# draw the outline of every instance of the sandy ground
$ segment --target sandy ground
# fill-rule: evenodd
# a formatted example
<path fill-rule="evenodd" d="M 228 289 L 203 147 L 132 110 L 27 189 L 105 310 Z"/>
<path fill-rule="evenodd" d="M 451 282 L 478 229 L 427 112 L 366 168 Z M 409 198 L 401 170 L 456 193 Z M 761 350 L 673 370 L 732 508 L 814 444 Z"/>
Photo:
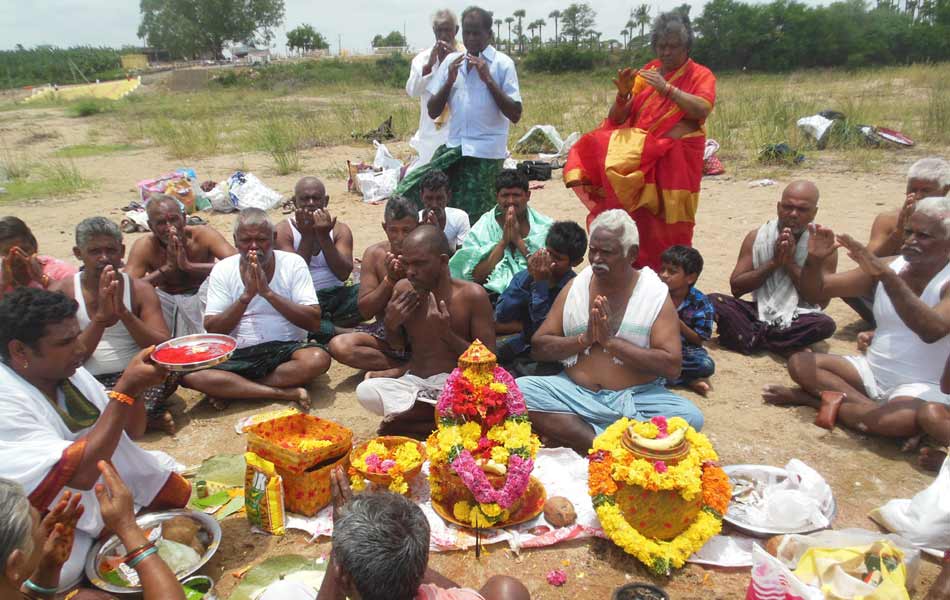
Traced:
<path fill-rule="evenodd" d="M 718 366 L 712 394 L 706 399 L 684 391 L 706 414 L 706 430 L 725 463 L 763 463 L 782 466 L 791 458 L 800 458 L 824 475 L 835 491 L 840 511 L 834 526 L 875 528 L 865 514 L 893 497 L 908 497 L 930 483 L 933 476 L 916 468 L 894 442 L 875 440 L 841 430 L 830 433 L 813 425 L 814 410 L 801 408 L 779 408 L 763 405 L 759 390 L 766 383 L 791 383 L 781 360 L 771 355 L 747 357 L 724 351 L 714 342 L 709 349 Z M 705 181 L 694 244 L 705 256 L 706 267 L 698 285 L 704 292 L 725 291 L 743 234 L 775 215 L 775 203 L 784 184 L 795 176 L 813 179 L 821 190 L 819 222 L 865 239 L 875 213 L 902 203 L 905 168 L 923 152 L 894 152 L 890 168 L 879 173 L 849 173 L 832 154 L 815 154 L 797 174 L 782 173 L 776 186 L 750 189 L 748 182 L 762 173 L 731 173 Z M 83 173 L 98 180 L 95 191 L 75 196 L 3 205 L 0 213 L 21 216 L 33 227 L 43 253 L 70 258 L 75 224 L 86 216 L 103 215 L 119 221 L 122 207 L 135 198 L 134 182 L 183 166 L 195 167 L 201 179 L 223 180 L 242 163 L 281 193 L 289 195 L 298 175 L 277 177 L 267 156 L 254 154 L 220 156 L 183 163 L 168 159 L 158 147 L 74 161 Z M 476 562 L 473 553 L 435 554 L 431 565 L 462 583 L 475 587 L 492 573 L 508 573 L 525 579 L 534 597 L 546 599 L 609 598 L 612 590 L 623 582 L 651 580 L 642 566 L 605 540 L 593 540 L 515 555 L 498 545 Z M 184 464 L 193 465 L 214 454 L 242 452 L 245 442 L 232 428 L 239 418 L 277 406 L 242 402 L 220 413 L 194 395 L 184 391 L 182 397 L 182 429 L 175 438 L 151 433 L 143 446 L 169 452 Z M 0 140 L 37 159 L 62 146 L 86 142 L 90 128 L 105 130 L 99 143 L 124 141 L 97 119 L 69 119 L 56 109 L 34 109 L 0 113 Z M 325 179 L 331 198 L 331 211 L 354 230 L 356 255 L 381 238 L 382 206 L 364 205 L 357 196 L 347 194 L 341 170 L 348 158 L 372 159 L 372 148 L 357 146 L 310 149 L 303 154 L 304 173 L 336 176 Z M 326 540 L 311 546 L 299 532 L 278 538 L 250 535 L 243 519 L 233 517 L 224 522 L 225 542 L 209 570 L 225 596 L 234 586 L 233 571 L 271 555 L 292 552 L 319 555 L 329 550 Z M 311 386 L 315 414 L 335 420 L 353 429 L 358 438 L 371 436 L 378 422 L 355 402 L 354 390 L 363 375 L 336 363 Z M 744 597 L 749 570 L 717 571 L 688 566 L 669 579 L 657 580 L 675 599 Z M 553 218 L 583 221 L 585 214 L 578 200 L 555 179 L 533 192 L 532 206 Z M 836 335 L 817 350 L 854 354 L 856 334 L 866 327 L 843 303 L 835 300 L 828 309 L 839 325 Z M 570 578 L 563 588 L 553 588 L 544 581 L 545 572 L 563 566 Z M 938 571 L 934 562 L 925 564 L 918 590 L 926 590 Z M 230 230 L 233 216 L 213 215 L 210 221 L 224 231 Z M 395 154 L 405 156 L 409 150 L 403 142 L 391 145 Z M 35 134 L 46 132 L 54 137 L 34 143 Z M 843 256 L 842 269 L 853 265 Z"/>

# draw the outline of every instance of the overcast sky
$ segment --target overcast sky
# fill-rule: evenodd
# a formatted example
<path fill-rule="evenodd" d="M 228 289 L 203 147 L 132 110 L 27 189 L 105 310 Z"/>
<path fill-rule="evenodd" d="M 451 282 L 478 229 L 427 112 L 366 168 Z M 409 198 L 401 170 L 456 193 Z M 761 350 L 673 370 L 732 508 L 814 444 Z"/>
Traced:
<path fill-rule="evenodd" d="M 136 35 L 140 20 L 138 0 L 0 0 L 0 49 L 13 49 L 17 43 L 28 47 L 44 44 L 60 46 L 85 45 L 119 46 L 141 44 Z M 406 32 L 410 46 L 418 48 L 432 43 L 432 37 L 429 20 L 435 10 L 446 7 L 459 13 L 469 4 L 450 2 L 446 5 L 419 0 L 285 0 L 286 13 L 284 25 L 279 28 L 274 44 L 285 50 L 285 32 L 303 23 L 309 23 L 326 36 L 335 52 L 341 35 L 343 48 L 351 51 L 367 52 L 374 34 L 385 34 L 394 29 Z M 613 0 L 590 0 L 589 4 L 597 11 L 597 29 L 604 34 L 602 39 L 619 38 L 631 7 L 639 3 Z M 522 1 L 486 0 L 478 4 L 502 19 L 521 7 L 527 11 L 526 23 L 547 16 L 552 10 L 565 8 L 571 1 L 527 0 Z M 674 0 L 655 0 L 649 3 L 653 8 L 652 16 L 683 2 Z M 544 31 L 545 40 L 553 36 L 553 24 L 549 22 Z M 702 2 L 693 3 L 693 15 L 701 11 Z M 507 37 L 506 25 L 502 25 L 502 39 Z"/>

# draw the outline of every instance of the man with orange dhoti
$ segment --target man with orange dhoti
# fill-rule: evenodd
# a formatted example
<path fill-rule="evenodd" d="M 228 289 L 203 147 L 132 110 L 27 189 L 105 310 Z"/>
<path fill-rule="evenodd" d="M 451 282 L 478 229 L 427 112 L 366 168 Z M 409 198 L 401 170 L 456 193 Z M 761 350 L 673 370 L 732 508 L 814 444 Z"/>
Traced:
<path fill-rule="evenodd" d="M 564 170 L 564 180 L 589 210 L 588 223 L 605 210 L 620 208 L 628 212 L 637 223 L 640 239 L 640 251 L 636 266 L 659 270 L 661 252 L 673 245 L 691 245 L 702 175 L 705 140 L 705 122 L 715 102 L 715 77 L 710 70 L 688 58 L 693 36 L 688 17 L 674 11 L 659 15 L 652 30 L 651 43 L 657 58 L 638 71 L 629 68 L 619 71 L 615 83 L 619 92 L 607 118 L 599 128 L 583 136 L 571 149 Z"/>

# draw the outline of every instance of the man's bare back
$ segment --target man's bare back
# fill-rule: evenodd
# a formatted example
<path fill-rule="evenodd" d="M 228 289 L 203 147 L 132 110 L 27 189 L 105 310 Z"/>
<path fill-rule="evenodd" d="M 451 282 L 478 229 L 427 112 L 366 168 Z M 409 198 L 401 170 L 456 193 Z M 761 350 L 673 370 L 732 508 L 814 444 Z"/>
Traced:
<path fill-rule="evenodd" d="M 360 299 L 368 296 L 381 284 L 388 274 L 387 257 L 392 246 L 388 240 L 383 240 L 367 248 L 364 252 L 360 268 L 361 274 Z M 375 316 L 381 323 L 385 314 L 385 303 Z M 368 317 L 371 315 L 363 315 Z"/>

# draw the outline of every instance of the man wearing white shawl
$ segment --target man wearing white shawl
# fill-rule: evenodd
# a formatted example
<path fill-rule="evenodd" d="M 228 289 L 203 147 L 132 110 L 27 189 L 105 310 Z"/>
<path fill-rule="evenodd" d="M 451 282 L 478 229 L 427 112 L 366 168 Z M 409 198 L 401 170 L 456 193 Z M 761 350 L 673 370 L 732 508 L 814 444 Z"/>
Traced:
<path fill-rule="evenodd" d="M 71 556 L 61 572 L 62 590 L 73 586 L 81 577 L 85 555 L 104 526 L 93 489 L 101 476 L 96 464 L 102 459 L 111 462 L 133 493 L 136 508 L 181 508 L 189 501 L 190 485 L 174 471 L 175 462 L 165 454 L 143 451 L 126 434 L 145 423 L 145 406 L 139 397 L 146 388 L 161 381 L 168 374 L 146 360 L 150 348 L 135 356 L 108 396 L 99 382 L 81 366 L 83 356 L 76 302 L 59 293 L 23 288 L 5 296 L 0 303 L 0 433 L 0 477 L 18 481 L 27 492 L 33 506 L 43 513 L 67 490 L 80 494 L 85 511 L 79 522 Z"/>
<path fill-rule="evenodd" d="M 836 328 L 835 322 L 821 311 L 821 307 L 807 302 L 800 296 L 799 287 L 802 270 L 807 256 L 808 226 L 817 215 L 819 194 L 818 188 L 810 181 L 799 180 L 792 182 L 785 188 L 777 205 L 777 218 L 748 233 L 742 244 L 736 266 L 730 278 L 731 296 L 723 294 L 709 294 L 715 310 L 721 346 L 746 354 L 767 350 L 785 356 L 832 336 Z M 835 273 L 838 255 L 832 254 L 821 266 L 826 273 Z M 740 299 L 748 292 L 752 295 L 752 302 Z"/>
<path fill-rule="evenodd" d="M 680 375 L 681 353 L 678 316 L 665 286 L 650 268 L 636 270 L 632 266 L 637 257 L 639 240 L 635 223 L 625 211 L 616 209 L 602 212 L 592 223 L 589 250 L 590 266 L 567 284 L 558 296 L 547 318 L 532 338 L 532 357 L 540 361 L 561 361 L 567 369 L 560 375 L 545 377 L 523 377 L 516 380 L 529 409 L 533 427 L 551 443 L 568 446 L 585 456 L 596 435 L 623 416 L 646 421 L 656 416 L 682 417 L 698 430 L 703 425 L 703 414 L 690 402 L 663 387 L 663 378 L 674 379 Z"/>

